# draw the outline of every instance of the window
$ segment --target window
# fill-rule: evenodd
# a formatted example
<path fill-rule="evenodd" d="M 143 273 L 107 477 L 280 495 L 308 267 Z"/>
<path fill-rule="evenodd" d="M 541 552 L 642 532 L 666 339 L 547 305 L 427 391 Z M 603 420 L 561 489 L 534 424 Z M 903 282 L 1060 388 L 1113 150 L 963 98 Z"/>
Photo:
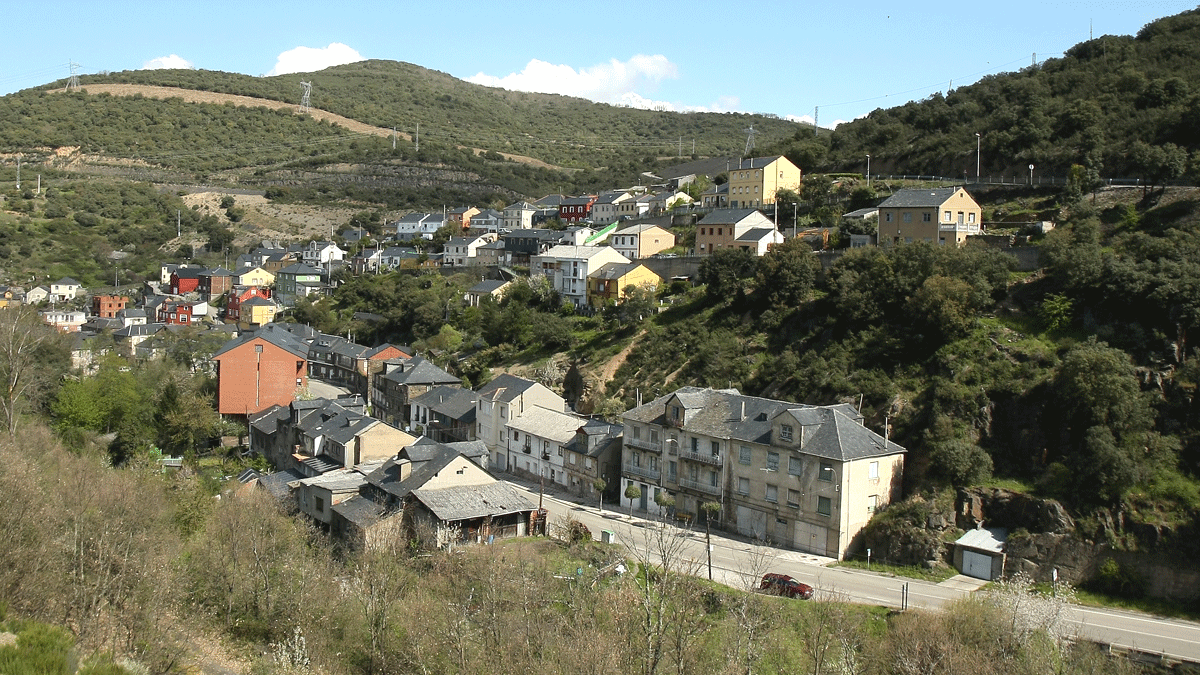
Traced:
<path fill-rule="evenodd" d="M 514 429 L 513 436 L 513 442 L 519 442 L 519 432 Z M 501 434 L 501 439 L 504 440 L 507 432 L 503 430 Z"/>
<path fill-rule="evenodd" d="M 948 210 L 944 211 L 943 218 L 944 222 L 948 222 L 946 223 L 952 222 L 952 212 Z"/>
<path fill-rule="evenodd" d="M 786 425 L 781 425 L 780 431 L 780 435 L 781 441 L 786 442 L 792 442 L 793 440 L 794 428 L 790 425 Z"/>
<path fill-rule="evenodd" d="M 319 513 L 324 513 L 324 499 L 321 497 L 314 497 L 314 506 L 315 510 Z"/>
<path fill-rule="evenodd" d="M 694 437 L 690 438 L 690 446 L 691 452 L 698 454 L 699 452 L 699 439 Z"/>
<path fill-rule="evenodd" d="M 789 457 L 789 461 L 788 474 L 798 476 L 802 475 L 803 465 L 801 458 L 797 457 Z"/>
<path fill-rule="evenodd" d="M 869 479 L 874 480 L 879 480 L 879 461 L 874 461 L 869 463 L 868 468 L 868 475 Z"/>
<path fill-rule="evenodd" d="M 902 221 L 905 223 L 912 223 L 912 216 L 911 212 L 902 212 Z"/>
<path fill-rule="evenodd" d="M 821 462 L 818 474 L 818 480 L 828 482 L 832 482 L 834 479 L 834 475 L 832 464 L 825 462 Z"/>
<path fill-rule="evenodd" d="M 655 429 L 650 429 L 650 441 L 655 444 L 659 443 L 658 431 Z"/>
<path fill-rule="evenodd" d="M 709 483 L 711 487 L 718 487 L 719 476 L 716 471 L 710 470 L 709 473 Z"/>
<path fill-rule="evenodd" d="M 670 461 L 668 467 L 668 472 L 669 480 L 673 481 L 673 482 L 677 480 L 677 461 Z"/>
<path fill-rule="evenodd" d="M 765 500 L 768 502 L 777 503 L 778 499 L 778 493 L 777 486 L 768 484 L 766 487 L 765 496 Z"/>
<path fill-rule="evenodd" d="M 739 463 L 745 465 L 751 465 L 751 450 L 748 446 L 744 446 L 740 446 L 739 455 Z"/>
<path fill-rule="evenodd" d="M 818 500 L 817 512 L 821 515 L 827 516 L 831 515 L 831 511 L 832 503 L 830 497 L 819 497 Z"/>
<path fill-rule="evenodd" d="M 680 419 L 680 408 L 677 406 L 672 406 L 672 418 L 676 420 Z"/>
<path fill-rule="evenodd" d="M 711 453 L 713 457 L 718 457 L 720 453 L 720 443 L 717 441 L 711 441 Z"/>
<path fill-rule="evenodd" d="M 800 504 L 800 491 L 793 489 L 788 489 L 787 494 L 787 506 L 791 508 L 798 509 Z"/>
<path fill-rule="evenodd" d="M 972 212 L 968 214 L 968 223 L 975 223 L 976 214 Z"/>
<path fill-rule="evenodd" d="M 640 458 L 641 457 L 640 453 L 634 452 L 632 458 L 633 461 L 632 464 L 633 467 L 641 467 Z"/>
<path fill-rule="evenodd" d="M 767 455 L 766 467 L 768 471 L 777 471 L 779 466 L 779 454 L 776 452 L 768 452 Z"/>
<path fill-rule="evenodd" d="M 576 463 L 576 456 L 573 452 L 573 454 L 571 454 L 569 458 L 570 460 L 570 464 L 575 465 Z M 561 453 L 561 448 L 560 451 Z"/>
<path fill-rule="evenodd" d="M 892 214 L 891 212 L 887 212 L 886 214 L 885 212 L 885 222 L 892 222 Z"/>
<path fill-rule="evenodd" d="M 927 222 L 925 223 L 931 222 L 932 218 L 932 214 L 928 212 L 926 212 L 922 214 L 922 222 Z"/>
<path fill-rule="evenodd" d="M 633 430 L 633 437 L 635 440 L 641 438 L 641 430 L 640 428 L 635 426 L 632 430 Z"/>
<path fill-rule="evenodd" d="M 749 495 L 749 479 L 742 477 L 738 479 L 738 494 L 743 495 Z"/>
<path fill-rule="evenodd" d="M 590 470 L 591 468 L 592 470 L 592 465 L 593 463 L 591 458 L 585 458 L 585 468 Z"/>
<path fill-rule="evenodd" d="M 870 495 L 868 498 L 867 512 L 873 512 L 876 510 L 878 503 L 878 495 Z"/>

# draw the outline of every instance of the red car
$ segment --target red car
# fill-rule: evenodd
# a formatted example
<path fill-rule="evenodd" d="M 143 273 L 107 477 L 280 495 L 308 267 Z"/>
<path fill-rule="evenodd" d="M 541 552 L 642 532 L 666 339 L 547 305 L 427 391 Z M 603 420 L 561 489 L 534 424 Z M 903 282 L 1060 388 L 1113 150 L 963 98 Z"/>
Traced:
<path fill-rule="evenodd" d="M 760 590 L 771 594 L 795 598 L 810 599 L 815 591 L 811 586 L 800 582 L 787 575 L 772 573 L 768 573 L 763 576 L 760 585 Z"/>

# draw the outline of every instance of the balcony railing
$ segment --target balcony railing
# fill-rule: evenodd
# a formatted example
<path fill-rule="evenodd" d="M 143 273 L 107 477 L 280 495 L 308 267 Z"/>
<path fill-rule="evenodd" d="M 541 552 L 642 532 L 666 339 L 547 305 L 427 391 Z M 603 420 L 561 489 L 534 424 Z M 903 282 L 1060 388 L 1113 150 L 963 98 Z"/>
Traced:
<path fill-rule="evenodd" d="M 645 467 L 628 464 L 623 465 L 623 472 L 632 475 L 638 476 L 652 480 L 658 480 L 662 472 Z"/>
<path fill-rule="evenodd" d="M 714 486 L 709 483 L 704 483 L 683 478 L 679 478 L 679 483 L 680 487 L 689 489 L 714 495 L 721 495 L 721 490 L 719 486 Z"/>
<path fill-rule="evenodd" d="M 637 438 L 625 438 L 625 444 L 631 447 L 658 453 L 661 452 L 661 444 Z"/>
<path fill-rule="evenodd" d="M 722 466 L 723 462 L 723 458 L 720 454 L 704 453 L 699 453 L 685 450 L 680 452 L 680 457 L 686 459 L 714 466 Z"/>

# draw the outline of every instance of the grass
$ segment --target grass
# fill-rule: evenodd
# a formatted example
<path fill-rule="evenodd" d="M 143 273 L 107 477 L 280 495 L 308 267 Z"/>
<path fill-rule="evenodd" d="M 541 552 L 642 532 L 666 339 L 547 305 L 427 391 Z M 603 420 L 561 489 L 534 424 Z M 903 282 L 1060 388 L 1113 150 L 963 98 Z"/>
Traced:
<path fill-rule="evenodd" d="M 871 562 L 869 568 L 866 560 L 846 560 L 835 564 L 832 566 L 866 570 L 883 574 L 934 582 L 944 581 L 958 574 L 953 568 L 943 567 L 928 569 L 918 566 L 905 566 L 876 562 Z"/>
<path fill-rule="evenodd" d="M 1085 606 L 1127 610 L 1141 612 L 1163 617 L 1191 620 L 1195 621 L 1200 620 L 1200 603 L 1190 603 L 1165 599 L 1149 598 L 1139 598 L 1135 599 L 1113 596 L 1080 589 L 1076 589 L 1076 598 L 1079 604 Z"/>

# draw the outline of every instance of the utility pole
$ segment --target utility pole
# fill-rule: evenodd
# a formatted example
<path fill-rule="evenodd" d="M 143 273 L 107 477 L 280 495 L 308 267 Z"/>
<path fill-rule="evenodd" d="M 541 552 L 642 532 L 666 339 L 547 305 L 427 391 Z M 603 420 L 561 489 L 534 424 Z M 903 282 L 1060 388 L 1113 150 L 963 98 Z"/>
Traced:
<path fill-rule="evenodd" d="M 16 189 L 19 190 L 20 188 L 20 177 L 21 161 L 21 157 L 22 156 L 18 155 L 17 160 L 17 168 Z"/>
<path fill-rule="evenodd" d="M 415 151 L 419 153 L 419 123 L 416 124 L 415 143 Z"/>
<path fill-rule="evenodd" d="M 976 183 L 978 184 L 980 181 L 980 175 L 981 139 L 981 135 L 978 131 L 975 134 L 977 138 L 977 160 Z"/>
<path fill-rule="evenodd" d="M 177 209 L 177 238 L 181 238 L 181 211 Z"/>
<path fill-rule="evenodd" d="M 395 126 L 393 126 L 393 130 L 392 149 L 394 150 L 396 149 L 397 131 Z"/>
<path fill-rule="evenodd" d="M 311 108 L 310 102 L 312 83 L 301 81 L 301 84 L 303 88 L 303 92 L 301 102 L 299 108 L 299 112 L 310 112 Z"/>

